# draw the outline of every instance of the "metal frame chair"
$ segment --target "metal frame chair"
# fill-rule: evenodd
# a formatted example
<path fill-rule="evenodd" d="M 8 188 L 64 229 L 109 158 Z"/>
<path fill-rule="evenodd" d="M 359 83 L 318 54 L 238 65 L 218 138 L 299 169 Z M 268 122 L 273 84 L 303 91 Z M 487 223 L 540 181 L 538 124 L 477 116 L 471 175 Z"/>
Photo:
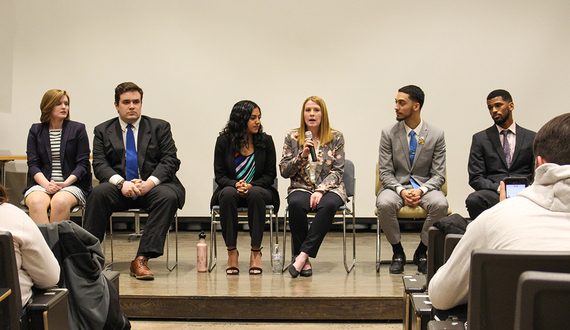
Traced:
<path fill-rule="evenodd" d="M 346 205 L 342 205 L 336 213 L 337 216 L 342 214 L 343 236 L 343 261 L 346 272 L 349 273 L 354 269 L 356 261 L 356 233 L 355 218 L 356 220 L 355 211 L 355 188 L 356 184 L 355 169 L 354 163 L 346 158 L 343 179 L 347 195 L 350 201 L 351 205 L 350 207 Z M 346 218 L 347 214 L 352 216 L 352 227 L 353 245 L 352 262 L 350 266 L 347 264 L 346 243 Z M 286 236 L 288 220 L 288 207 L 287 205 L 285 212 L 283 234 L 283 249 L 284 257 L 285 259 L 286 247 Z M 285 271 L 291 263 L 289 263 L 282 269 Z M 332 224 L 340 224 L 340 221 L 336 221 Z M 291 248 L 291 253 L 294 254 L 293 247 Z M 309 216 L 316 214 L 311 212 L 310 212 Z"/>
<path fill-rule="evenodd" d="M 134 208 L 119 212 L 114 212 L 109 219 L 110 223 L 109 228 L 109 234 L 111 237 L 110 243 L 111 247 L 111 262 L 105 265 L 105 268 L 110 268 L 114 264 L 113 241 L 113 216 L 120 214 L 128 213 L 132 213 L 134 217 L 135 228 L 135 232 L 129 235 L 129 240 L 130 240 L 142 237 L 142 232 L 140 223 L 140 219 L 141 215 L 148 215 L 145 211 L 139 208 Z M 166 238 L 166 268 L 170 271 L 177 267 L 178 263 L 178 217 L 176 211 L 174 224 L 175 228 L 175 261 L 174 265 L 170 266 L 169 251 L 170 246 L 169 242 L 170 234 L 171 229 L 169 228 Z M 103 242 L 103 248 L 106 256 L 106 242 Z M 107 234 L 105 234 L 104 240 L 106 240 Z"/>
<path fill-rule="evenodd" d="M 220 209 L 219 205 L 213 205 L 211 211 L 211 220 L 210 243 L 210 259 L 209 261 L 208 272 L 211 272 L 217 263 L 217 234 L 216 225 L 220 224 L 220 220 L 215 220 L 219 214 Z M 273 248 L 273 231 L 274 217 L 277 223 L 277 216 L 275 213 L 275 209 L 274 205 L 266 205 L 266 215 L 269 215 L 270 235 L 270 247 Z M 240 217 L 247 217 L 248 209 L 247 207 L 238 207 L 238 224 L 247 224 L 247 220 L 239 220 Z M 216 183 L 214 178 L 213 183 L 213 192 L 218 188 L 218 184 Z M 273 185 L 274 188 L 277 189 L 278 185 L 277 177 L 275 179 Z M 278 242 L 278 229 L 275 235 L 276 242 Z M 271 263 L 273 266 L 273 261 L 271 258 Z M 269 253 L 270 259 L 272 255 Z"/>
<path fill-rule="evenodd" d="M 397 213 L 398 223 L 411 223 L 419 221 L 420 219 L 424 221 L 427 216 L 427 211 L 419 206 L 411 207 L 404 205 Z M 376 252 L 376 272 L 379 272 L 381 260 L 380 256 L 381 250 L 381 226 L 377 217 L 377 229 Z M 375 194 L 377 197 L 379 192 L 382 187 L 382 184 L 380 180 L 380 176 L 378 163 L 376 163 L 376 175 Z M 445 181 L 440 190 L 447 196 L 447 175 Z M 378 217 L 378 211 L 375 207 L 374 214 Z M 448 215 L 452 213 L 451 209 L 452 208 L 448 207 Z"/>

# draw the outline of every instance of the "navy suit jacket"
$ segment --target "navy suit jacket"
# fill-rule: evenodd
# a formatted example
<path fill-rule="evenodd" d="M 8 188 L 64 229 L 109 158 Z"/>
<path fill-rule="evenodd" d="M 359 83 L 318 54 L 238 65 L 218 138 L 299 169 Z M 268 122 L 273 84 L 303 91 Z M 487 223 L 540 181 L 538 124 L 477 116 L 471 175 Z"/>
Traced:
<path fill-rule="evenodd" d="M 235 163 L 235 151 L 229 137 L 223 136 L 219 136 L 216 142 L 214 160 L 214 164 L 215 180 L 218 186 L 211 199 L 211 206 L 218 204 L 220 191 L 227 186 L 234 186 L 238 182 L 237 178 Z M 266 134 L 265 137 L 265 148 L 255 147 L 255 172 L 254 177 L 250 183 L 254 186 L 259 186 L 271 191 L 273 198 L 273 204 L 277 213 L 280 205 L 279 195 L 273 184 L 277 175 L 276 168 L 276 158 L 274 142 L 271 136 Z"/>
<path fill-rule="evenodd" d="M 170 124 L 164 120 L 141 116 L 137 145 L 137 155 L 139 172 L 142 180 L 147 180 L 150 176 L 154 176 L 160 180 L 162 185 L 170 186 L 175 192 L 178 200 L 178 207 L 182 208 L 185 202 L 185 189 L 175 174 L 180 166 L 180 160 L 176 157 L 177 149 L 172 136 Z M 101 182 L 107 182 L 113 175 L 118 174 L 126 179 L 126 156 L 125 145 L 123 141 L 123 135 L 118 117 L 116 117 L 100 124 L 94 128 L 93 155 L 93 166 L 95 177 Z"/>
<path fill-rule="evenodd" d="M 86 197 L 92 188 L 91 166 L 89 160 L 90 151 L 88 138 L 84 124 L 67 120 L 63 122 L 60 151 L 63 178 L 66 179 L 72 174 L 77 177 L 77 181 L 73 184 L 81 189 Z M 33 177 L 40 172 L 49 180 L 51 180 L 52 170 L 52 156 L 49 131 L 49 123 L 36 123 L 30 127 L 27 144 L 27 157 L 28 171 L 27 180 L 28 184 L 24 192 L 34 185 L 38 185 Z"/>
<path fill-rule="evenodd" d="M 532 147 L 536 133 L 524 128 L 516 124 L 516 144 L 510 168 L 507 168 L 506 158 L 501 144 L 497 127 L 494 125 L 487 129 L 473 135 L 472 143 L 468 162 L 469 182 L 470 186 L 477 191 L 482 190 L 488 190 L 497 191 L 500 182 L 506 177 L 526 177 L 529 185 L 532 181 L 534 172 L 534 157 Z"/>

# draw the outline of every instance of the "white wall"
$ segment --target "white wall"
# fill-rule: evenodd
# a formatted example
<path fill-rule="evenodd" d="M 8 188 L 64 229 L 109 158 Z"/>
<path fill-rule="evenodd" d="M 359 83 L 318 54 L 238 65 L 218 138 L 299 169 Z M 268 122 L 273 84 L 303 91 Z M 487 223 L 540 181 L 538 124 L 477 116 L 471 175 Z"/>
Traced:
<path fill-rule="evenodd" d="M 144 89 L 143 114 L 170 120 L 182 163 L 178 176 L 187 188 L 186 206 L 180 215 L 207 216 L 213 175 L 213 149 L 216 136 L 226 122 L 233 103 L 243 99 L 252 99 L 262 107 L 264 129 L 275 138 L 277 150 L 281 150 L 284 132 L 299 125 L 301 103 L 308 95 L 319 95 L 327 101 L 332 126 L 345 133 L 347 157 L 355 162 L 357 173 L 357 216 L 362 217 L 374 216 L 374 168 L 377 158 L 380 129 L 395 122 L 393 103 L 398 87 L 417 83 L 427 94 L 422 118 L 446 131 L 449 198 L 452 209 L 465 215 L 464 199 L 472 191 L 467 182 L 467 159 L 472 134 L 491 125 L 492 121 L 486 109 L 485 96 L 495 88 L 508 89 L 514 97 L 516 122 L 536 131 L 549 119 L 568 110 L 565 101 L 570 75 L 568 34 L 570 30 L 570 2 L 566 1 L 346 1 L 334 0 L 312 1 L 197 1 L 179 0 L 153 1 L 1 0 L 0 5 L 0 150 L 9 150 L 13 155 L 25 154 L 25 140 L 31 123 L 39 121 L 39 102 L 44 92 L 52 88 L 66 89 L 71 94 L 71 119 L 86 123 L 90 133 L 96 124 L 116 115 L 113 105 L 113 88 L 122 81 L 134 81 Z M 280 191 L 283 201 L 288 182 L 280 178 Z M 18 170 L 25 170 L 24 163 L 15 165 Z"/>

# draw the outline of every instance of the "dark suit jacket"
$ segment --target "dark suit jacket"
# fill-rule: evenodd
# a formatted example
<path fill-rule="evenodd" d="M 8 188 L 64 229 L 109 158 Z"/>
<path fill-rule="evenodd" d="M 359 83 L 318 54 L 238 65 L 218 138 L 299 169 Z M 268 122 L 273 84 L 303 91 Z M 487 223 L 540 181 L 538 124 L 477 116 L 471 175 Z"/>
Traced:
<path fill-rule="evenodd" d="M 250 184 L 262 187 L 271 191 L 273 198 L 273 204 L 277 213 L 280 203 L 278 192 L 273 185 L 277 174 L 276 169 L 276 158 L 274 142 L 270 135 L 265 135 L 265 148 L 255 147 L 255 174 Z M 220 191 L 227 186 L 234 186 L 239 181 L 236 179 L 235 158 L 235 151 L 232 145 L 230 138 L 223 136 L 219 136 L 216 142 L 214 160 L 214 164 L 215 180 L 218 186 L 213 195 L 211 201 L 211 206 L 218 204 Z"/>
<path fill-rule="evenodd" d="M 92 186 L 91 168 L 89 159 L 90 151 L 88 138 L 84 124 L 72 121 L 63 121 L 60 151 L 63 178 L 66 179 L 72 174 L 77 177 L 77 181 L 73 184 L 81 189 L 86 197 L 91 190 Z M 32 186 L 37 184 L 33 177 L 40 172 L 49 180 L 51 180 L 52 170 L 52 156 L 49 132 L 49 123 L 38 123 L 32 125 L 29 131 L 27 146 L 27 155 L 28 171 L 27 180 L 28 184 L 24 192 Z"/>
<path fill-rule="evenodd" d="M 488 190 L 497 191 L 500 182 L 506 177 L 518 176 L 527 178 L 529 185 L 532 181 L 534 172 L 534 157 L 532 149 L 533 143 L 536 133 L 521 127 L 517 123 L 516 128 L 516 144 L 510 168 L 507 168 L 505 155 L 501 144 L 497 127 L 494 125 L 487 129 L 473 135 L 468 165 L 469 179 L 470 186 L 477 191 L 480 190 Z"/>
<path fill-rule="evenodd" d="M 185 190 L 176 175 L 180 165 L 180 160 L 176 157 L 177 149 L 172 137 L 170 124 L 166 121 L 145 116 L 141 116 L 137 145 L 138 168 L 142 180 L 147 180 L 151 175 L 161 180 L 161 185 L 169 186 L 175 191 L 178 198 L 178 207 L 182 208 L 185 201 Z M 101 182 L 107 182 L 113 175 L 118 174 L 126 179 L 126 169 L 125 146 L 118 117 L 97 125 L 94 130 L 93 153 L 93 167 L 96 178 Z"/>

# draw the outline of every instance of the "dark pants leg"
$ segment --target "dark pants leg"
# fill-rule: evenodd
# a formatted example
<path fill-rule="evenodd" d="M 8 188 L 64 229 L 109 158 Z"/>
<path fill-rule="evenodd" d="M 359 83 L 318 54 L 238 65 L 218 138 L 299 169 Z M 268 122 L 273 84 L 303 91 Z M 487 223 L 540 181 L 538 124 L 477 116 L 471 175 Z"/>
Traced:
<path fill-rule="evenodd" d="M 250 228 L 251 246 L 260 246 L 262 241 L 263 233 L 265 222 L 265 205 L 272 204 L 272 196 L 269 190 L 254 185 L 249 191 L 245 198 L 241 198 L 234 187 L 226 187 L 221 190 L 219 195 L 220 215 L 220 219 L 222 230 L 222 234 L 227 246 L 237 246 L 238 224 L 238 216 L 237 207 L 248 207 L 248 223 Z"/>
<path fill-rule="evenodd" d="M 168 230 L 174 219 L 178 206 L 178 202 L 175 190 L 166 185 L 158 185 L 149 191 L 146 195 L 140 197 L 135 201 L 139 201 L 139 207 L 145 210 L 148 214 L 145 228 L 138 248 L 137 256 L 141 255 L 153 258 L 159 257 L 163 254 L 166 237 Z"/>
<path fill-rule="evenodd" d="M 163 254 L 164 244 L 167 232 L 177 210 L 177 198 L 174 190 L 166 185 L 161 185 L 157 186 L 151 190 L 145 195 L 140 197 L 135 200 L 123 196 L 119 190 L 112 184 L 106 182 L 100 184 L 94 188 L 88 197 L 85 212 L 85 228 L 102 242 L 105 231 L 109 223 L 109 219 L 113 212 L 122 211 L 132 208 L 140 208 L 144 210 L 149 214 L 138 249 L 137 256 L 143 255 L 151 258 L 155 258 Z"/>
<path fill-rule="evenodd" d="M 334 193 L 325 193 L 315 210 L 310 209 L 310 194 L 306 192 L 299 191 L 291 193 L 288 197 L 289 206 L 289 221 L 291 229 L 294 253 L 297 256 L 301 251 L 306 253 L 314 259 L 323 240 L 330 228 L 334 219 L 334 215 L 343 203 L 342 199 Z M 309 211 L 315 211 L 316 215 L 312 222 L 310 228 L 308 228 L 307 215 Z"/>
<path fill-rule="evenodd" d="M 496 191 L 486 190 L 480 190 L 472 193 L 467 197 L 466 202 L 466 206 L 471 220 L 474 220 L 481 213 L 486 210 L 490 208 L 499 202 L 499 195 Z"/>
<path fill-rule="evenodd" d="M 258 186 L 254 186 L 249 189 L 245 199 L 248 209 L 248 223 L 250 228 L 251 246 L 261 246 L 265 224 L 266 214 L 266 205 L 272 204 L 272 196 L 269 190 Z"/>

